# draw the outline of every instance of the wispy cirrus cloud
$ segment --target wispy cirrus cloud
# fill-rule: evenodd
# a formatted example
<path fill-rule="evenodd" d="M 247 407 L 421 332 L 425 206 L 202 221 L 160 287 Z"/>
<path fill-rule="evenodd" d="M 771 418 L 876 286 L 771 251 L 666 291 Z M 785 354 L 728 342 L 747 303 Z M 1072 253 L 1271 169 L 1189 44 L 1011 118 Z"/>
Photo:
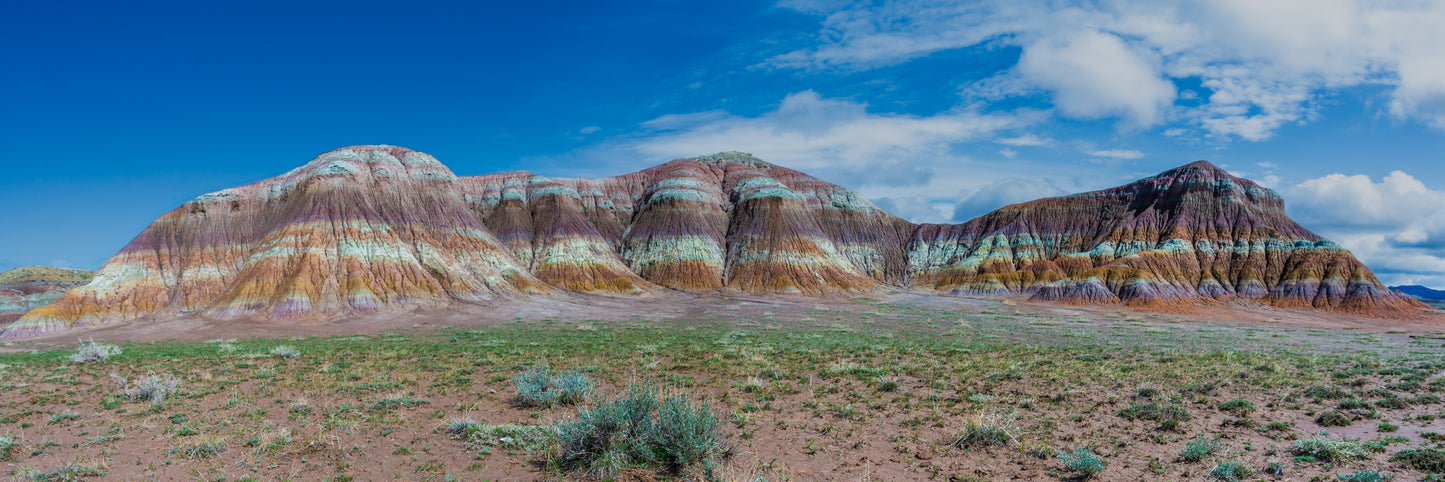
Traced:
<path fill-rule="evenodd" d="M 1089 150 L 1085 153 L 1093 157 L 1123 160 L 1133 160 L 1142 158 L 1147 155 L 1139 150 L 1119 149 L 1109 149 L 1105 150 Z"/>
<path fill-rule="evenodd" d="M 1001 144 L 1018 147 L 1040 147 L 1052 144 L 1053 140 L 1050 138 L 1044 138 L 1032 133 L 1028 133 L 1020 136 L 996 139 L 994 142 Z"/>
<path fill-rule="evenodd" d="M 952 213 L 952 220 L 956 222 L 964 222 L 1007 205 L 1044 198 L 1068 194 L 1066 190 L 1056 185 L 1049 179 L 1003 178 L 960 195 Z"/>

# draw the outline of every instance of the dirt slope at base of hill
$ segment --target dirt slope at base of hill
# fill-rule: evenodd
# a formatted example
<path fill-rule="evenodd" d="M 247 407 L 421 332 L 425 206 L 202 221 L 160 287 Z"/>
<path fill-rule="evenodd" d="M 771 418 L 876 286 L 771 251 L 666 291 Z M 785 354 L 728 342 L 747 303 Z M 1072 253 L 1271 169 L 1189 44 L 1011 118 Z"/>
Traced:
<path fill-rule="evenodd" d="M 767 317 L 778 320 L 809 319 L 809 312 L 821 309 L 845 312 L 873 311 L 876 304 L 974 312 L 998 305 L 1021 314 L 1076 317 L 1094 320 L 1140 316 L 1163 317 L 1205 325 L 1242 327 L 1265 326 L 1312 329 L 1351 330 L 1366 333 L 1399 332 L 1415 335 L 1445 332 L 1445 310 L 1421 310 L 1415 318 L 1390 320 L 1305 309 L 1289 309 L 1243 301 L 1187 305 L 1165 310 L 1115 305 L 1069 305 L 1028 301 L 1024 296 L 1009 299 L 942 296 L 896 291 L 845 299 L 763 296 L 734 293 L 668 292 L 633 298 L 555 292 L 543 300 L 499 301 L 490 306 L 466 306 L 409 313 L 360 316 L 303 322 L 223 320 L 189 317 L 101 326 L 2 345 L 0 352 L 74 343 L 78 338 L 113 341 L 205 340 L 264 337 L 335 336 L 436 329 L 443 327 L 483 327 L 518 321 L 556 320 L 564 321 L 648 319 L 684 323 L 697 319 L 749 322 Z"/>

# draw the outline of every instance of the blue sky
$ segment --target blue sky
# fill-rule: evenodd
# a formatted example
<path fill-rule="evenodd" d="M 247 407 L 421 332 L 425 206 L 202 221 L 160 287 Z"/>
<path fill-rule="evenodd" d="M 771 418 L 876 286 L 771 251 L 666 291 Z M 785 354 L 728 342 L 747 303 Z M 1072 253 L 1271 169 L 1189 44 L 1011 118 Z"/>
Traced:
<path fill-rule="evenodd" d="M 914 221 L 960 221 L 1011 202 L 1114 185 L 1202 158 L 1281 190 L 1297 220 L 1353 249 L 1388 282 L 1445 286 L 1445 52 L 1445 6 L 1432 2 L 1309 1 L 874 1 L 787 0 L 780 2 L 431 2 L 422 7 L 380 2 L 144 2 L 25 2 L 10 6 L 0 25 L 0 139 L 6 147 L 0 200 L 0 269 L 33 264 L 96 268 L 158 215 L 199 194 L 278 175 L 329 149 L 352 144 L 392 143 L 430 152 L 460 175 L 522 169 L 555 176 L 598 176 L 627 172 L 683 156 L 738 149 L 855 188 L 882 206 Z"/>

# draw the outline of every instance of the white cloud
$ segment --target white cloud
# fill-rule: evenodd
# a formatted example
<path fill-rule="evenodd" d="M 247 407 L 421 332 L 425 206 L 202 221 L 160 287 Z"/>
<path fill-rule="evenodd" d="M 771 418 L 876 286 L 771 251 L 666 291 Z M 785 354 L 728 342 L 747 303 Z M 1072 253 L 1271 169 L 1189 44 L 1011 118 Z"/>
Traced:
<path fill-rule="evenodd" d="M 1096 157 L 1123 160 L 1133 160 L 1143 158 L 1146 154 L 1137 150 L 1114 149 L 1110 150 L 1092 150 L 1086 151 L 1086 154 Z"/>
<path fill-rule="evenodd" d="M 1263 141 L 1285 126 L 1315 120 L 1321 101 L 1340 88 L 1367 85 L 1384 86 L 1390 98 L 1384 109 L 1397 118 L 1417 120 L 1445 131 L 1445 20 L 1445 2 L 1400 0 L 1218 0 L 1201 2 L 1180 0 L 889 0 L 851 3 L 798 0 L 779 5 L 823 17 L 815 45 L 771 58 L 764 65 L 781 68 L 863 70 L 906 62 L 939 52 L 986 44 L 1014 45 L 1023 50 L 1018 64 L 995 77 L 965 87 L 964 94 L 986 100 L 1044 92 L 1063 115 L 1078 118 L 1118 117 L 1122 127 L 1146 127 L 1175 121 L 1214 137 Z M 1178 96 L 1175 81 L 1199 82 L 1202 92 Z M 1173 137 L 1185 134 L 1178 126 L 1168 129 Z"/>
<path fill-rule="evenodd" d="M 915 222 L 929 222 L 948 218 L 951 206 L 944 204 L 940 205 L 939 201 L 922 196 L 907 196 L 895 198 L 884 197 L 872 199 L 874 203 L 880 208 L 899 217 Z"/>
<path fill-rule="evenodd" d="M 1054 141 L 1050 138 L 1044 138 L 1032 133 L 1028 133 L 1020 136 L 998 139 L 994 142 L 1001 144 L 1018 147 L 1040 147 L 1049 145 Z"/>
<path fill-rule="evenodd" d="M 933 163 L 958 157 L 949 153 L 955 144 L 989 138 L 997 132 L 1022 126 L 1032 122 L 1027 116 L 986 114 L 970 111 L 951 111 L 929 116 L 919 116 L 869 113 L 865 104 L 839 99 L 828 99 L 810 90 L 788 95 L 775 110 L 756 117 L 743 117 L 721 112 L 663 116 L 643 124 L 651 131 L 627 147 L 635 153 L 654 158 L 669 158 L 732 150 L 746 151 L 769 161 L 800 169 L 875 167 L 905 161 L 923 161 Z"/>
<path fill-rule="evenodd" d="M 1405 226 L 1440 211 L 1440 206 L 1445 205 L 1445 194 L 1431 190 L 1417 179 L 1402 171 L 1393 171 L 1376 183 L 1369 176 L 1336 174 L 1305 181 L 1289 190 L 1293 201 L 1300 204 L 1299 212 L 1308 219 L 1337 225 L 1382 228 Z"/>
<path fill-rule="evenodd" d="M 1084 31 L 1074 35 L 1044 37 L 1026 47 L 1016 68 L 1024 78 L 1053 93 L 1053 103 L 1068 117 L 1093 119 L 1119 116 L 1132 128 L 1156 125 L 1177 96 L 1171 81 L 1162 77 L 1159 67 L 1148 51 L 1133 48 L 1115 35 L 1094 31 Z"/>
<path fill-rule="evenodd" d="M 1445 286 L 1445 209 L 1445 191 L 1433 190 L 1417 179 L 1403 171 L 1394 171 L 1376 182 L 1367 176 L 1335 174 L 1309 180 L 1283 190 L 1290 213 L 1305 226 L 1341 243 L 1377 272 L 1385 282 L 1392 284 L 1425 284 L 1437 287 Z"/>
<path fill-rule="evenodd" d="M 1006 158 L 1010 159 L 1017 158 L 1018 152 L 1010 148 L 1003 148 L 998 153 Z"/>
<path fill-rule="evenodd" d="M 666 115 L 643 123 L 637 133 L 614 137 L 566 155 L 529 158 L 524 161 L 544 173 L 548 166 L 586 164 L 583 169 L 571 168 L 574 175 L 609 176 L 623 169 L 644 167 L 672 159 L 733 150 L 748 152 L 762 159 L 804 172 L 855 190 L 888 211 L 915 222 L 949 222 L 961 201 L 981 204 L 1014 202 L 1026 200 L 1000 190 L 1013 185 L 986 187 L 992 181 L 1018 175 L 1021 170 L 1038 170 L 1048 166 L 1049 186 L 1102 186 L 1115 180 L 1112 175 L 1086 165 L 1050 166 L 1026 159 L 1009 146 L 1048 146 L 1055 141 L 1022 131 L 1047 118 L 1040 112 L 1022 110 L 1004 114 L 985 113 L 961 107 L 927 116 L 875 113 L 865 104 L 845 99 L 826 98 L 811 90 L 787 95 L 774 110 L 749 117 L 721 111 Z M 986 143 L 1005 146 L 1001 157 L 980 160 L 963 155 Z M 1062 192 L 1052 187 L 1039 192 L 1054 194 Z"/>
<path fill-rule="evenodd" d="M 811 170 L 809 174 L 821 177 L 850 188 L 856 189 L 874 186 L 891 186 L 898 187 L 919 186 L 927 184 L 934 175 L 933 169 L 915 164 L 913 161 L 895 161 L 893 162 L 858 166 L 842 164 L 830 167 L 822 167 Z"/>
<path fill-rule="evenodd" d="M 980 187 L 960 196 L 953 212 L 952 219 L 956 222 L 964 222 L 1007 205 L 1066 194 L 1068 192 L 1046 179 L 1005 178 Z"/>
<path fill-rule="evenodd" d="M 978 44 L 993 37 L 1022 27 L 1021 20 L 1033 15 L 1048 14 L 1044 5 L 1028 5 L 1019 1 L 1016 7 L 1007 1 L 979 2 L 958 2 L 947 0 L 930 0 L 899 2 L 858 3 L 783 0 L 779 6 L 813 14 L 826 15 L 819 35 L 820 45 L 813 48 L 786 53 L 768 60 L 771 65 L 793 67 L 862 69 L 896 64 L 940 51 Z"/>
<path fill-rule="evenodd" d="M 591 134 L 600 131 L 600 127 L 596 126 L 587 126 L 580 129 L 578 133 L 585 134 Z"/>

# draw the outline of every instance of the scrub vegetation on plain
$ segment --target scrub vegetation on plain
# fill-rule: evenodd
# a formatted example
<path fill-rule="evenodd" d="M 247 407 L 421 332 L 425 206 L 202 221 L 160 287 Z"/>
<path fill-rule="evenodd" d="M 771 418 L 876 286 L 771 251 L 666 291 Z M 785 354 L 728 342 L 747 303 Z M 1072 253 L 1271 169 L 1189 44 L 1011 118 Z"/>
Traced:
<path fill-rule="evenodd" d="M 1304 328 L 1265 324 L 1223 326 L 1176 315 L 1101 311 L 1091 316 L 1020 312 L 1012 303 L 984 302 L 973 308 L 898 304 L 858 298 L 855 309 L 810 309 L 688 319 L 533 319 L 476 327 L 400 330 L 371 334 L 131 343 L 101 350 L 109 356 L 72 359 L 76 346 L 0 355 L 0 462 L 12 476 L 39 480 L 138 479 L 231 480 L 450 480 L 559 478 L 764 480 L 873 479 L 1238 480 L 1285 478 L 1292 480 L 1438 480 L 1445 471 L 1444 335 Z"/>

